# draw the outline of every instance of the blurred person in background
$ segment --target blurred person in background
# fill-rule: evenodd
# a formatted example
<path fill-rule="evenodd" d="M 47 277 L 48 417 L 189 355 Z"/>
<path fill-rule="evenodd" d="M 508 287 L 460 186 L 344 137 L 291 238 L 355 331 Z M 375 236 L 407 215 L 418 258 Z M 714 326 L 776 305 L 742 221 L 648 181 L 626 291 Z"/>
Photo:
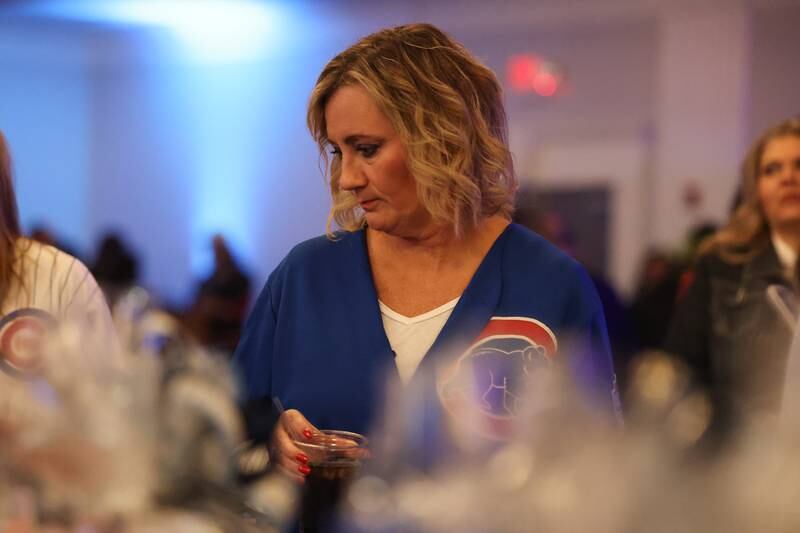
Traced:
<path fill-rule="evenodd" d="M 200 283 L 195 299 L 188 312 L 185 320 L 187 328 L 202 345 L 216 349 L 230 356 L 238 344 L 250 299 L 250 281 L 246 273 L 240 268 L 223 236 L 215 235 L 212 240 L 214 259 L 214 266 L 211 275 Z"/>
<path fill-rule="evenodd" d="M 457 42 L 430 24 L 414 24 L 386 29 L 365 37 L 330 61 L 319 76 L 308 107 L 308 126 L 329 166 L 332 202 L 327 235 L 298 244 L 271 274 L 246 325 L 234 360 L 242 372 L 247 399 L 271 435 L 274 462 L 298 480 L 309 474 L 308 460 L 292 442 L 312 435 L 316 426 L 366 433 L 382 401 L 387 375 L 406 383 L 456 354 L 464 367 L 473 369 L 477 387 L 486 387 L 480 413 L 488 417 L 514 417 L 511 386 L 538 369 L 560 364 L 569 369 L 593 407 L 610 414 L 617 409 L 612 365 L 602 307 L 589 278 L 580 265 L 538 235 L 510 221 L 517 184 L 507 140 L 507 125 L 498 78 Z M 579 338 L 582 349 L 567 350 L 570 338 Z M 447 400 L 448 382 L 438 383 L 442 401 Z M 281 414 L 269 408 L 274 402 L 290 408 Z M 503 360 L 499 367 L 491 367 L 491 356 Z"/>
<path fill-rule="evenodd" d="M 800 118 L 792 118 L 770 128 L 751 146 L 742 166 L 741 200 L 727 224 L 701 245 L 698 258 L 692 271 L 692 280 L 679 304 L 664 344 L 666 350 L 677 355 L 687 363 L 698 382 L 709 389 L 716 412 L 717 435 L 727 435 L 749 416 L 776 412 L 779 408 L 791 328 L 782 320 L 768 300 L 767 287 L 776 284 L 798 291 L 797 259 L 800 248 Z"/>
<path fill-rule="evenodd" d="M 631 307 L 636 333 L 643 349 L 661 349 L 675 310 L 677 301 L 687 289 L 693 278 L 692 268 L 701 243 L 716 231 L 717 226 L 707 221 L 691 227 L 681 248 L 672 253 L 655 249 L 648 250 L 642 263 L 639 279 Z"/>
<path fill-rule="evenodd" d="M 717 224 L 709 221 L 705 221 L 695 225 L 690 228 L 687 234 L 686 242 L 681 252 L 681 260 L 687 267 L 693 265 L 701 246 L 707 239 L 715 234 L 719 228 Z"/>
<path fill-rule="evenodd" d="M 30 238 L 33 240 L 49 246 L 57 247 L 58 248 L 55 236 L 53 234 L 48 228 L 40 224 L 36 224 L 31 230 L 30 234 Z"/>
<path fill-rule="evenodd" d="M 710 222 L 702 222 L 690 228 L 684 245 L 677 255 L 676 261 L 681 270 L 681 274 L 678 280 L 677 291 L 674 299 L 675 303 L 681 300 L 692 283 L 694 279 L 693 267 L 698 256 L 702 244 L 719 229 L 717 224 Z"/>
<path fill-rule="evenodd" d="M 115 305 L 124 294 L 136 285 L 138 277 L 138 261 L 134 254 L 119 235 L 112 233 L 108 233 L 101 238 L 94 261 L 91 267 L 91 271 L 103 291 L 109 306 L 113 310 Z"/>
<path fill-rule="evenodd" d="M 53 231 L 44 224 L 37 224 L 32 227 L 29 236 L 30 239 L 46 245 L 54 247 L 76 258 L 81 259 L 75 248 L 68 243 L 56 236 Z"/>
<path fill-rule="evenodd" d="M 603 274 L 589 270 L 589 275 L 596 289 L 602 305 L 607 326 L 618 386 L 624 408 L 625 404 L 624 392 L 627 388 L 627 369 L 638 349 L 639 344 L 634 329 L 630 311 L 618 294 L 616 290 Z M 535 207 L 533 192 L 519 194 L 520 200 L 514 215 L 514 220 L 541 235 L 573 258 L 580 260 L 576 253 L 575 239 L 567 221 L 558 212 L 543 210 Z"/>
<path fill-rule="evenodd" d="M 631 314 L 635 330 L 642 349 L 657 349 L 662 346 L 671 320 L 674 313 L 675 305 L 681 279 L 682 267 L 672 254 L 662 250 L 652 249 L 646 253 L 642 263 L 636 290 L 631 305 Z"/>
<path fill-rule="evenodd" d="M 0 371 L 13 375 L 35 371 L 40 362 L 37 347 L 49 328 L 65 320 L 77 321 L 99 335 L 107 333 L 113 341 L 113 330 L 108 309 L 101 291 L 87 268 L 77 259 L 55 248 L 21 236 L 19 220 L 13 181 L 11 156 L 5 137 L 0 134 Z"/>

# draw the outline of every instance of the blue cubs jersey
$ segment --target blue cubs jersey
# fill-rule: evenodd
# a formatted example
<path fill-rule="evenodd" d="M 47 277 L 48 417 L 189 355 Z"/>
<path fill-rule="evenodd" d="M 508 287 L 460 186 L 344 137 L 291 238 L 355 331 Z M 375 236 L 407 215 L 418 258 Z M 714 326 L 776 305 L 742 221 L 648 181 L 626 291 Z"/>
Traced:
<path fill-rule="evenodd" d="M 417 371 L 422 373 L 448 358 L 453 362 L 438 384 L 439 396 L 446 406 L 468 396 L 486 415 L 488 429 L 500 431 L 514 417 L 520 396 L 520 380 L 563 357 L 580 388 L 595 406 L 609 413 L 615 410 L 614 376 L 602 308 L 593 285 L 581 266 L 541 237 L 513 223 L 504 230 L 488 252 Z M 278 398 L 284 407 L 298 409 L 316 426 L 366 433 L 382 403 L 386 377 L 397 373 L 391 347 L 385 334 L 367 251 L 365 230 L 338 234 L 333 240 L 323 236 L 297 245 L 271 274 L 254 307 L 233 360 L 243 380 L 245 400 Z M 480 391 L 476 394 L 464 394 L 456 378 L 467 371 Z"/>

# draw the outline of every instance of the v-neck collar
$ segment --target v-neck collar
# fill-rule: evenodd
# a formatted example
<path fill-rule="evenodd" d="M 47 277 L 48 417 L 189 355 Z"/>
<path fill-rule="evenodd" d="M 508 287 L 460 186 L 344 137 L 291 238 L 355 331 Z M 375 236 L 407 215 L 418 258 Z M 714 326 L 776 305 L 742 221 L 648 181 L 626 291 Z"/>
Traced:
<path fill-rule="evenodd" d="M 502 261 L 504 246 L 514 223 L 506 226 L 493 243 L 479 265 L 450 316 L 431 347 L 423 358 L 415 376 L 425 372 L 435 361 L 450 354 L 458 354 L 467 349 L 474 336 L 479 333 L 492 316 L 500 298 L 502 287 Z M 368 331 L 374 332 L 372 342 L 383 353 L 393 354 L 391 347 L 383 326 L 376 288 L 369 259 L 366 237 L 366 229 L 361 229 L 359 238 L 360 266 L 360 273 L 366 281 L 366 290 L 372 309 L 369 315 Z M 397 373 L 396 364 L 394 369 L 393 374 Z"/>

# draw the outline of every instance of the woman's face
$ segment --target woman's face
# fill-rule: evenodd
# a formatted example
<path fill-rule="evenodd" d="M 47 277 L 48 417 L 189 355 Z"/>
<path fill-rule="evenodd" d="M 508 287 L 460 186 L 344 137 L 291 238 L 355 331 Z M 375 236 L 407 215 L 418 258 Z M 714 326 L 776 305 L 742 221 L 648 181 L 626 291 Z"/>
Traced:
<path fill-rule="evenodd" d="M 768 222 L 772 228 L 780 230 L 793 227 L 800 228 L 800 136 L 782 136 L 774 138 L 767 142 L 762 155 L 758 173 L 758 190 L 759 198 Z"/>
<path fill-rule="evenodd" d="M 389 120 L 380 110 L 364 88 L 357 85 L 348 85 L 337 89 L 328 101 L 325 111 L 327 134 L 334 156 L 340 159 L 341 169 L 339 188 L 354 194 L 364 212 L 368 226 L 372 229 L 398 236 L 411 237 L 418 234 L 431 223 L 431 218 L 418 199 L 415 180 L 408 170 L 405 146 Z"/>

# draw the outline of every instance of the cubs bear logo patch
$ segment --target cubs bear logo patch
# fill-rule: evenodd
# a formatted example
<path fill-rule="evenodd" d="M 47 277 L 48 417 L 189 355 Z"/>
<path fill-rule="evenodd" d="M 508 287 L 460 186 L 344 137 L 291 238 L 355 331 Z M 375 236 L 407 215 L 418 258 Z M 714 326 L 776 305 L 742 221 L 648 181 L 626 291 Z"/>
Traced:
<path fill-rule="evenodd" d="M 557 350 L 557 340 L 552 331 L 540 321 L 525 317 L 492 317 L 470 346 L 441 376 L 437 383 L 439 397 L 448 413 L 458 418 L 470 414 L 474 420 L 477 414 L 478 431 L 491 438 L 505 440 L 510 434 L 514 419 L 520 412 L 526 385 L 541 372 L 550 372 Z"/>
<path fill-rule="evenodd" d="M 11 312 L 0 319 L 0 370 L 12 376 L 17 376 L 34 374 L 41 368 L 42 360 L 42 347 L 46 334 L 55 324 L 55 319 L 48 313 L 39 309 L 25 308 Z"/>

